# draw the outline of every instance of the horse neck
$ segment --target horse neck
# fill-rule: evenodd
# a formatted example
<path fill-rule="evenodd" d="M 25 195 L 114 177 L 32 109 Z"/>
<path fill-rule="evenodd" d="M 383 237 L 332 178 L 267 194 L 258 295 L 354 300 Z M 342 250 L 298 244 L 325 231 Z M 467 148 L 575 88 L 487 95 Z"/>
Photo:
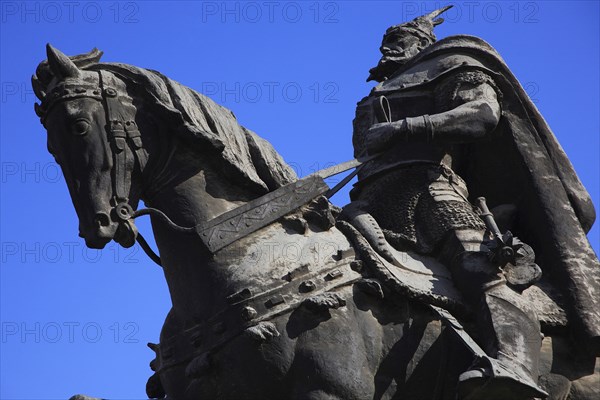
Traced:
<path fill-rule="evenodd" d="M 154 158 L 167 164 L 154 170 L 161 175 L 154 177 L 160 182 L 149 182 L 151 188 L 153 183 L 160 185 L 150 199 L 144 199 L 148 206 L 159 209 L 180 226 L 194 226 L 207 221 L 248 201 L 256 195 L 236 186 L 223 176 L 217 158 L 209 154 L 201 154 L 172 136 L 167 136 L 171 138 L 162 155 Z M 217 297 L 214 292 L 213 281 L 219 273 L 213 270 L 212 255 L 204 247 L 197 235 L 175 232 L 160 220 L 152 217 L 152 226 L 173 304 L 173 308 L 178 318 L 188 324 L 207 319 L 219 306 Z M 160 161 L 154 163 L 159 166 Z"/>

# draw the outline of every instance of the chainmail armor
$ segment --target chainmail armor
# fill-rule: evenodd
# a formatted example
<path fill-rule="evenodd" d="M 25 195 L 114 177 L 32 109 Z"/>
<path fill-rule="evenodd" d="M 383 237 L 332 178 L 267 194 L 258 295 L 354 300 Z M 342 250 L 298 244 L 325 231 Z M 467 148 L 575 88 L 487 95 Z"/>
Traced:
<path fill-rule="evenodd" d="M 360 197 L 368 205 L 366 210 L 378 221 L 389 243 L 400 250 L 409 248 L 425 254 L 432 253 L 450 231 L 465 229 L 486 230 L 485 225 L 472 206 L 464 197 L 468 194 L 463 181 L 447 167 L 431 165 L 414 165 L 390 171 L 366 184 L 361 190 Z"/>

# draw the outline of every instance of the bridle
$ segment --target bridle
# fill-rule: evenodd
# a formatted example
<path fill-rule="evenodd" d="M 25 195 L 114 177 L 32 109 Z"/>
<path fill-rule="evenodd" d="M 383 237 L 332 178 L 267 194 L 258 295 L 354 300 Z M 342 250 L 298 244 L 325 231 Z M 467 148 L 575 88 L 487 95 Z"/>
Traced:
<path fill-rule="evenodd" d="M 129 204 L 128 194 L 131 184 L 131 174 L 128 174 L 127 167 L 130 155 L 129 148 L 137 161 L 141 171 L 146 165 L 148 155 L 142 145 L 140 133 L 134 120 L 134 115 L 128 115 L 122 111 L 124 107 L 117 90 L 116 83 L 112 75 L 99 70 L 99 80 L 103 106 L 106 118 L 106 129 L 110 146 L 112 150 L 113 164 L 111 173 L 112 179 L 111 217 L 116 217 L 119 223 L 128 229 L 131 239 L 123 244 L 125 248 L 132 245 L 137 235 L 134 224 L 129 220 L 134 211 Z"/>
<path fill-rule="evenodd" d="M 128 193 L 131 187 L 131 181 L 132 173 L 127 168 L 133 156 L 142 173 L 148 161 L 148 154 L 143 145 L 140 132 L 135 121 L 136 110 L 132 103 L 133 99 L 119 92 L 115 76 L 105 71 L 99 70 L 99 86 L 84 82 L 65 82 L 58 85 L 47 95 L 42 103 L 41 107 L 36 105 L 36 111 L 41 118 L 41 122 L 45 125 L 45 120 L 52 107 L 60 102 L 72 100 L 79 98 L 90 98 L 99 101 L 102 105 L 105 113 L 107 138 L 111 149 L 112 159 L 111 183 L 112 187 L 110 218 L 119 224 L 117 230 L 120 238 L 119 243 L 124 247 L 131 247 L 137 241 L 149 257 L 161 267 L 161 259 L 152 249 L 144 238 L 138 231 L 133 221 L 137 217 L 150 214 L 155 215 L 176 231 L 186 233 L 194 233 L 194 228 L 181 227 L 170 220 L 162 211 L 152 208 L 144 208 L 135 212 L 129 203 Z"/>

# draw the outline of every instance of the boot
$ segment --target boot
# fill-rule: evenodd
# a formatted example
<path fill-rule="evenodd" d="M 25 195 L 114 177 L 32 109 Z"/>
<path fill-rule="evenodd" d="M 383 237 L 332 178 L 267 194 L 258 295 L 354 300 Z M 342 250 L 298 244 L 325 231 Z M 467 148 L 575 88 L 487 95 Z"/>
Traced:
<path fill-rule="evenodd" d="M 402 265 L 394 255 L 394 251 L 391 246 L 387 241 L 381 228 L 376 220 L 367 212 L 363 208 L 364 204 L 360 201 L 353 201 L 344 207 L 340 215 L 340 219 L 347 221 L 360 232 L 375 251 L 387 261 L 394 265 L 402 267 Z"/>
<path fill-rule="evenodd" d="M 458 395 L 460 400 L 523 400 L 537 398 L 545 398 L 549 395 L 538 386 L 538 369 L 541 341 L 540 326 L 534 311 L 527 311 L 527 304 L 521 304 L 518 295 L 504 284 L 498 284 L 484 292 L 479 322 L 480 343 L 488 355 L 494 358 L 481 358 L 467 371 L 459 377 Z"/>

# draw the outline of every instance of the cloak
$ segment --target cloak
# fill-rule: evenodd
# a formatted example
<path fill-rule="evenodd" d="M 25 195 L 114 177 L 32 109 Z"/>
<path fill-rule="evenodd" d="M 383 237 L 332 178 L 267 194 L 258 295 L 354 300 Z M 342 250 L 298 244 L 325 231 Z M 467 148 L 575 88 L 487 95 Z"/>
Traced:
<path fill-rule="evenodd" d="M 544 119 L 499 54 L 483 40 L 471 36 L 459 35 L 443 39 L 425 49 L 372 91 L 369 98 L 404 91 L 433 88 L 449 75 L 464 71 L 481 71 L 492 77 L 503 95 L 499 98 L 503 114 L 497 127 L 486 139 L 465 145 L 467 158 L 461 169 L 456 171 L 466 180 L 472 198 L 486 196 L 490 208 L 503 204 L 516 204 L 518 211 L 513 233 L 532 246 L 536 254 L 536 261 L 542 268 L 544 275 L 565 297 L 569 314 L 569 322 L 575 335 L 584 340 L 589 350 L 600 357 L 600 264 L 586 236 L 595 219 L 595 210 L 589 195 L 581 183 L 571 163 Z"/>

